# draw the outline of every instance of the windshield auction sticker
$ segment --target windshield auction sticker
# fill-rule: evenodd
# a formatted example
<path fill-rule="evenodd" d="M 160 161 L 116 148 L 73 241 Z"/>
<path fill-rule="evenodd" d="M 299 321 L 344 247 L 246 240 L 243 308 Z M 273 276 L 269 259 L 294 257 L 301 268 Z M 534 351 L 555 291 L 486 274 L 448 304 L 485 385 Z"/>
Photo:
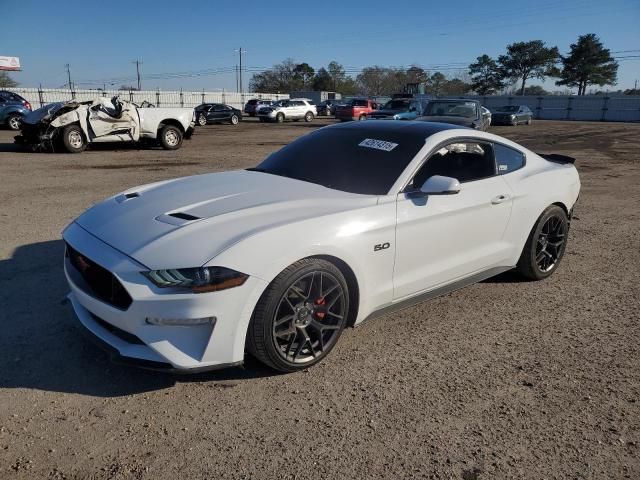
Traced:
<path fill-rule="evenodd" d="M 367 138 L 360 142 L 358 146 L 381 150 L 389 152 L 399 145 L 398 144 L 382 140 L 374 139 L 369 139 Z"/>

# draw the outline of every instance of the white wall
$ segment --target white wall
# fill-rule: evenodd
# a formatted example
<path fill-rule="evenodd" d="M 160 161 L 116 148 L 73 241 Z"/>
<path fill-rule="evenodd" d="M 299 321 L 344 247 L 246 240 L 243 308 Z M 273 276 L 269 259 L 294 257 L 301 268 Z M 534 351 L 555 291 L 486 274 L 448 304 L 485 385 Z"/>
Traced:
<path fill-rule="evenodd" d="M 288 94 L 243 93 L 231 92 L 181 91 L 148 91 L 90 90 L 77 90 L 73 92 L 67 89 L 12 88 L 11 90 L 29 101 L 35 109 L 52 102 L 67 101 L 74 98 L 81 101 L 92 100 L 99 96 L 110 96 L 119 95 L 122 99 L 132 101 L 139 104 L 145 100 L 159 107 L 194 107 L 202 103 L 224 103 L 243 110 L 244 105 L 249 99 L 256 98 L 278 99 L 289 98 Z"/>

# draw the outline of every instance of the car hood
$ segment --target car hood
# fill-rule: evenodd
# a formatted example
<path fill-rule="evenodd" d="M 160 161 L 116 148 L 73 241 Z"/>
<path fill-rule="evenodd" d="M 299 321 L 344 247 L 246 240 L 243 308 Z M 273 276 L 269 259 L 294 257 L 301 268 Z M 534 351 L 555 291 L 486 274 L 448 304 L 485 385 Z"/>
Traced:
<path fill-rule="evenodd" d="M 223 251 L 246 237 L 274 227 L 376 203 L 377 197 L 346 193 L 305 182 L 269 174 L 242 170 L 187 177 L 134 188 L 99 203 L 82 214 L 76 221 L 82 228 L 109 245 L 151 269 L 170 268 L 183 268 L 201 266 Z"/>
<path fill-rule="evenodd" d="M 418 120 L 431 122 L 446 123 L 456 125 L 467 126 L 471 126 L 473 122 L 478 120 L 474 118 L 461 117 L 453 116 L 423 116 L 418 118 Z"/>

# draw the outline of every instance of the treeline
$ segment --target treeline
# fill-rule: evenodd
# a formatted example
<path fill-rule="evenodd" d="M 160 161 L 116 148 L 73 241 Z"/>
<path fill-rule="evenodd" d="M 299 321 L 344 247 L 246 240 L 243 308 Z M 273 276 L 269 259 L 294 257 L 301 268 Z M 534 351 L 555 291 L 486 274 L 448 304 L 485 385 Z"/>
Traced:
<path fill-rule="evenodd" d="M 557 78 L 556 85 L 578 89 L 578 95 L 584 95 L 588 86 L 614 85 L 617 80 L 618 63 L 596 35 L 591 33 L 579 37 L 576 43 L 570 45 L 570 53 L 563 57 L 556 46 L 548 46 L 541 40 L 513 43 L 507 46 L 505 53 L 495 59 L 485 54 L 480 56 L 466 69 L 449 75 L 438 71 L 428 72 L 417 64 L 405 69 L 376 66 L 365 67 L 354 77 L 348 74 L 342 65 L 334 61 L 316 71 L 307 63 L 297 63 L 290 58 L 268 70 L 253 75 L 250 86 L 253 91 L 284 93 L 299 90 L 319 90 L 340 92 L 344 95 L 383 95 L 404 91 L 408 84 L 420 85 L 425 93 L 433 95 L 457 95 L 469 93 L 484 95 L 513 92 L 514 85 L 518 85 L 518 93 L 522 95 L 539 95 L 548 93 L 540 85 L 526 86 L 531 79 L 543 80 L 548 77 Z"/>

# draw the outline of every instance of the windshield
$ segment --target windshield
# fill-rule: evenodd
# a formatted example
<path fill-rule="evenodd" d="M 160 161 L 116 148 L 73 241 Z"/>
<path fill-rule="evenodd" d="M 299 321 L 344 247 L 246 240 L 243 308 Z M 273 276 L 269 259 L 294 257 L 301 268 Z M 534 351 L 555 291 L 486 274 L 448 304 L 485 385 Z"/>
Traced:
<path fill-rule="evenodd" d="M 508 113 L 517 112 L 519 108 L 518 106 L 503 106 L 498 108 L 494 111 L 499 112 L 503 112 Z"/>
<path fill-rule="evenodd" d="M 451 116 L 469 118 L 474 118 L 477 116 L 476 111 L 476 103 L 464 101 L 438 101 L 434 102 L 430 102 L 427 106 L 425 113 L 426 116 Z"/>
<path fill-rule="evenodd" d="M 396 99 L 389 101 L 384 105 L 383 109 L 386 110 L 401 110 L 408 109 L 410 104 L 410 100 L 404 99 Z"/>
<path fill-rule="evenodd" d="M 259 171 L 321 185 L 328 188 L 358 194 L 381 195 L 386 194 L 402 172 L 424 144 L 424 137 L 417 137 L 399 131 L 385 132 L 378 130 L 328 128 L 316 131 L 300 138 L 271 155 L 255 168 L 250 170 Z"/>

